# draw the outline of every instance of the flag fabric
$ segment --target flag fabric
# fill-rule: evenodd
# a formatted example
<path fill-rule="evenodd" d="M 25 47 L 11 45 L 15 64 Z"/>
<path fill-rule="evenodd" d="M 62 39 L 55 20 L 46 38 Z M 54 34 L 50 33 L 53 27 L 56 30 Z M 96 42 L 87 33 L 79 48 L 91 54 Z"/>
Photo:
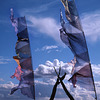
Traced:
<path fill-rule="evenodd" d="M 60 20 L 62 28 L 61 30 L 60 28 L 60 37 L 63 42 L 70 48 L 74 55 L 73 66 L 72 73 L 71 71 L 72 76 L 69 81 L 71 81 L 74 87 L 76 87 L 76 84 L 81 86 L 81 87 L 85 88 L 89 90 L 94 90 L 95 92 L 95 97 L 96 95 L 95 87 L 94 83 L 94 79 L 93 78 L 91 66 L 89 56 L 86 42 L 83 30 L 82 29 L 79 18 L 75 4 L 74 0 L 69 0 L 71 1 L 65 0 L 61 0 L 61 1 L 63 4 L 65 8 L 65 14 L 68 22 L 66 24 L 64 20 L 63 21 L 62 11 L 60 15 Z M 95 98 L 97 98 L 96 96 Z"/>
<path fill-rule="evenodd" d="M 12 25 L 15 27 L 15 31 L 17 36 L 17 40 L 15 48 L 16 54 L 16 55 L 18 55 L 13 57 L 16 62 L 17 62 L 18 66 L 15 70 L 14 76 L 13 74 L 11 77 L 12 78 L 17 77 L 15 78 L 19 80 L 19 84 L 18 86 L 11 89 L 11 94 L 13 94 L 16 90 L 20 89 L 22 94 L 26 95 L 31 98 L 35 100 L 35 91 L 34 80 L 34 76 L 32 64 L 32 59 L 31 55 L 30 44 L 28 34 L 26 21 L 25 17 L 14 18 L 13 14 L 13 10 L 11 8 L 11 19 Z"/>
<path fill-rule="evenodd" d="M 16 79 L 20 81 L 21 79 L 21 75 L 24 73 L 21 69 L 20 63 L 18 58 L 15 58 L 13 57 L 17 63 L 18 65 L 18 66 L 15 70 L 14 76 L 13 74 L 11 77 L 12 78 L 16 77 Z M 15 57 L 17 57 L 16 55 Z"/>

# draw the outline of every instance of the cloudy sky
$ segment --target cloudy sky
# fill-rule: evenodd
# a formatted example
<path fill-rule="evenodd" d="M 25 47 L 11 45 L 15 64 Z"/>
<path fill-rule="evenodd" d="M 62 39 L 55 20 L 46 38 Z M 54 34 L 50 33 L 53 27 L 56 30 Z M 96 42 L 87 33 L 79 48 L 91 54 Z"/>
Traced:
<path fill-rule="evenodd" d="M 32 59 L 35 72 L 36 95 L 37 99 L 37 100 L 41 100 L 42 97 L 43 99 L 44 100 L 49 100 L 50 95 L 54 84 L 56 81 L 56 75 L 54 70 L 52 66 L 55 65 L 58 72 L 58 69 L 60 68 L 56 67 L 60 65 L 62 66 L 61 75 L 65 72 L 69 73 L 71 70 L 71 66 L 68 66 L 67 62 L 70 62 L 71 59 L 73 59 L 73 55 L 69 48 L 64 45 L 60 39 L 59 34 L 59 29 L 61 28 L 60 23 L 60 7 L 62 10 L 65 21 L 64 9 L 63 6 L 60 1 L 61 0 L 4 0 L 2 1 L 0 0 L 0 99 L 5 100 L 9 99 L 12 100 L 16 100 L 16 99 L 20 100 L 24 99 L 25 100 L 32 100 L 25 97 L 27 96 L 22 96 L 19 91 L 17 92 L 12 96 L 9 95 L 10 91 L 11 88 L 15 86 L 19 82 L 15 79 L 10 79 L 10 77 L 14 72 L 17 65 L 15 61 L 11 58 L 15 55 L 15 46 L 17 38 L 13 28 L 10 21 L 10 8 L 13 8 L 15 17 L 25 16 L 27 21 L 28 30 L 30 39 L 32 56 Z M 89 1 L 83 0 L 85 1 L 79 0 L 75 0 L 80 17 L 83 29 L 84 29 L 85 34 L 89 52 L 89 54 L 92 66 L 94 78 L 96 83 L 96 87 L 99 100 L 100 98 L 100 91 L 99 93 L 100 87 L 100 56 L 100 25 L 100 0 L 87 0 Z M 77 89 L 73 89 L 72 85 L 66 81 L 65 80 L 65 84 L 68 89 L 71 93 L 76 99 L 77 100 L 89 100 L 93 100 L 93 96 L 92 98 L 93 93 L 89 91 L 87 96 L 86 94 L 87 90 L 85 90 L 78 86 Z M 59 85 L 56 96 L 56 100 L 66 100 L 67 96 L 65 94 L 61 86 L 62 85 Z M 71 76 L 67 75 L 66 80 Z"/>

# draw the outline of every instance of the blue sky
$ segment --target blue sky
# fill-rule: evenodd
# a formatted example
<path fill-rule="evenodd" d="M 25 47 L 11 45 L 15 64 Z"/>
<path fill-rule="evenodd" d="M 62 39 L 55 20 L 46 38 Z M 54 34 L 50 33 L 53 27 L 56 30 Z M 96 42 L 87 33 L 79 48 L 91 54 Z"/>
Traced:
<path fill-rule="evenodd" d="M 59 34 L 59 29 L 61 28 L 60 23 L 60 9 L 61 7 L 63 14 L 65 20 L 65 18 L 64 9 L 62 3 L 58 0 L 9 0 L 2 0 L 4 1 L 0 1 L 0 84 L 8 84 L 9 81 L 11 81 L 15 84 L 19 82 L 15 79 L 10 79 L 10 77 L 14 72 L 17 65 L 15 61 L 11 58 L 15 55 L 15 46 L 17 38 L 14 29 L 11 24 L 10 17 L 10 8 L 13 8 L 15 17 L 19 17 L 24 16 L 26 17 L 29 35 L 30 38 L 31 50 L 33 61 L 34 71 L 39 65 L 43 64 L 44 66 L 46 61 L 54 62 L 54 59 L 58 59 L 58 60 L 63 62 L 64 63 L 69 62 L 72 58 L 73 60 L 73 55 L 69 49 L 64 45 L 60 39 Z M 98 83 L 100 81 L 99 77 L 100 63 L 100 27 L 100 0 L 87 0 L 89 1 L 83 0 L 85 1 L 79 0 L 75 0 L 76 2 L 77 7 L 78 11 L 81 21 L 85 34 L 89 52 L 90 59 L 93 66 L 93 70 L 95 77 L 96 75 L 95 79 Z M 44 73 L 46 69 L 44 67 L 38 67 L 43 69 L 44 68 Z M 44 83 L 45 79 L 43 79 Z"/>

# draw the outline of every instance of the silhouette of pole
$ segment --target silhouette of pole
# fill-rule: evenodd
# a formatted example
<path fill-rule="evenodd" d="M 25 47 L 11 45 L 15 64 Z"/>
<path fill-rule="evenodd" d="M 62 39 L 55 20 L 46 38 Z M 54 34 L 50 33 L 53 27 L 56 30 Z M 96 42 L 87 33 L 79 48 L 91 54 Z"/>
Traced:
<path fill-rule="evenodd" d="M 53 90 L 51 96 L 49 100 L 54 100 L 55 94 L 56 94 L 57 86 L 60 82 L 59 83 L 59 78 L 57 78 L 57 80 L 53 88 Z"/>
<path fill-rule="evenodd" d="M 70 99 L 70 100 L 74 100 L 73 96 L 70 94 L 66 87 L 61 79 L 60 78 L 60 82 L 66 94 Z"/>
<path fill-rule="evenodd" d="M 59 83 L 61 83 L 61 84 L 67 96 L 70 98 L 70 100 L 74 100 L 73 96 L 69 92 L 64 84 L 63 81 L 62 81 L 65 77 L 66 76 L 66 73 L 62 77 L 59 77 L 60 74 L 60 72 L 59 72 L 59 74 L 57 72 L 54 66 L 55 71 L 58 77 L 56 82 L 53 88 L 51 96 L 49 100 L 54 100 L 55 94 L 56 94 L 57 87 L 59 85 Z M 61 69 L 59 71 L 61 71 Z M 60 82 L 59 82 L 60 81 Z"/>

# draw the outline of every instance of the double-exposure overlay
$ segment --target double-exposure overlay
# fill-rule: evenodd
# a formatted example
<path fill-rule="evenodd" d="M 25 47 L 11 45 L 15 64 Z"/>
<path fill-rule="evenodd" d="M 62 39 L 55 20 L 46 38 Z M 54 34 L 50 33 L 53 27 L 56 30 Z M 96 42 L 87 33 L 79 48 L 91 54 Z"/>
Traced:
<path fill-rule="evenodd" d="M 14 18 L 13 11 L 13 9 L 11 9 L 11 20 L 12 24 L 15 28 L 16 33 L 17 37 L 17 40 L 15 48 L 16 54 L 16 56 L 13 56 L 14 60 L 17 62 L 18 66 L 15 70 L 14 76 L 13 74 L 11 77 L 12 78 L 16 77 L 19 81 L 19 85 L 18 86 L 11 89 L 11 94 L 13 94 L 16 90 L 20 89 L 22 94 L 26 95 L 31 98 L 35 99 L 35 94 L 34 79 L 34 75 L 33 71 L 31 57 L 32 59 L 31 54 L 29 39 L 28 34 L 26 21 L 25 17 L 22 17 Z"/>
<path fill-rule="evenodd" d="M 76 84 L 77 84 L 87 89 L 95 91 L 95 97 L 97 100 L 96 92 L 95 88 L 94 81 L 92 73 L 90 60 L 89 58 L 87 46 L 84 34 L 79 18 L 77 10 L 75 4 L 74 0 L 61 0 L 65 8 L 65 14 L 68 21 L 68 23 L 65 23 L 64 19 L 63 21 L 62 11 L 61 14 L 60 18 L 62 29 L 60 29 L 60 36 L 62 41 L 70 48 L 74 55 L 74 59 L 71 62 L 73 66 L 72 73 L 71 71 L 72 77 L 68 80 L 72 82 L 74 88 L 75 86 L 76 88 Z"/>
<path fill-rule="evenodd" d="M 90 98 L 95 99 L 97 100 L 97 96 L 94 78 L 93 75 L 91 66 L 93 66 L 90 61 L 89 54 L 84 32 L 78 13 L 75 2 L 75 0 L 70 0 L 48 1 L 44 1 L 46 0 L 38 2 L 36 1 L 31 1 L 37 4 L 35 5 L 37 6 L 30 4 L 33 8 L 27 10 L 24 6 L 23 12 L 22 13 L 20 9 L 20 14 L 17 16 L 24 16 L 22 17 L 16 17 L 15 18 L 14 13 L 12 8 L 10 9 L 11 13 L 10 19 L 11 23 L 14 28 L 16 35 L 17 40 L 13 39 L 16 43 L 12 46 L 15 47 L 13 58 L 14 63 L 12 65 L 16 64 L 18 66 L 14 66 L 13 74 L 11 77 L 13 79 L 15 78 L 14 82 L 16 83 L 18 80 L 18 84 L 16 85 L 11 82 L 10 82 L 12 86 L 10 90 L 10 96 L 12 97 L 17 94 L 19 94 L 18 90 L 19 91 L 21 92 L 21 97 L 19 95 L 19 99 L 22 98 L 26 100 L 32 100 L 30 99 L 39 100 L 69 100 L 67 99 L 74 100 L 81 100 Z M 64 21 L 63 10 L 65 10 L 65 19 Z M 48 14 L 44 14 L 47 10 Z M 66 50 L 67 46 L 68 47 L 70 48 Z M 58 8 L 61 11 L 57 11 Z M 90 93 L 87 96 L 86 93 Z M 31 36 L 29 39 L 29 35 Z M 49 16 L 52 15 L 52 17 Z"/>

